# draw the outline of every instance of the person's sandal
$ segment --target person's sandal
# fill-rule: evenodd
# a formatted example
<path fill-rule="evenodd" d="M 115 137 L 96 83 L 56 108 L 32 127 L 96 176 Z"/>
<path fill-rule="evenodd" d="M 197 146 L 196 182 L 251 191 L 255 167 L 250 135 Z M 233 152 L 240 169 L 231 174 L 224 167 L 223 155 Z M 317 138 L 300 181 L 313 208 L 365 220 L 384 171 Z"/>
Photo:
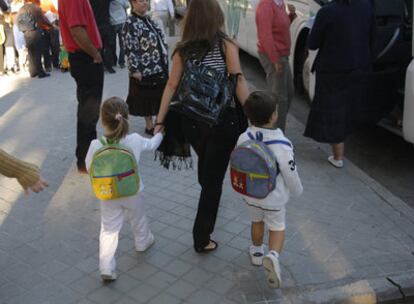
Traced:
<path fill-rule="evenodd" d="M 197 253 L 207 253 L 213 251 L 215 251 L 218 247 L 218 243 L 216 241 L 212 240 L 210 240 L 210 243 L 206 246 L 203 248 L 196 248 L 196 247 L 194 248 Z M 209 247 L 211 242 L 214 246 L 213 247 Z"/>

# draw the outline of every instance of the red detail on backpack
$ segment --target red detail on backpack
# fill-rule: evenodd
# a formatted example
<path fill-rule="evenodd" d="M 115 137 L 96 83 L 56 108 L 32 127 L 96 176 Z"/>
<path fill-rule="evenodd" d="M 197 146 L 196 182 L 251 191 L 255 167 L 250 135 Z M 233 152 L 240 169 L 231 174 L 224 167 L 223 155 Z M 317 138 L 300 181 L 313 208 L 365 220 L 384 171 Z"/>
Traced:
<path fill-rule="evenodd" d="M 246 184 L 247 176 L 245 173 L 235 170 L 237 169 L 231 168 L 231 183 L 234 190 L 239 193 L 246 195 L 247 193 L 247 189 Z"/>

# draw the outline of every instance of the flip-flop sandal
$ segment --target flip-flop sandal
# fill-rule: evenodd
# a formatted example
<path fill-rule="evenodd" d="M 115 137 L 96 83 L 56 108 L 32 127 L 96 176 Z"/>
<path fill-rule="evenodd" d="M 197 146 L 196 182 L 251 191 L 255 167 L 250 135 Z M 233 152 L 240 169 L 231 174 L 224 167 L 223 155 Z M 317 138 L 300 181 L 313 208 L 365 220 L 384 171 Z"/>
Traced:
<path fill-rule="evenodd" d="M 209 248 L 207 247 L 211 244 L 208 244 L 206 247 L 202 248 L 195 248 L 195 251 L 198 253 L 205 253 L 209 252 L 214 251 L 218 248 L 218 243 L 216 241 L 212 240 L 210 240 L 214 245 L 214 247 Z"/>

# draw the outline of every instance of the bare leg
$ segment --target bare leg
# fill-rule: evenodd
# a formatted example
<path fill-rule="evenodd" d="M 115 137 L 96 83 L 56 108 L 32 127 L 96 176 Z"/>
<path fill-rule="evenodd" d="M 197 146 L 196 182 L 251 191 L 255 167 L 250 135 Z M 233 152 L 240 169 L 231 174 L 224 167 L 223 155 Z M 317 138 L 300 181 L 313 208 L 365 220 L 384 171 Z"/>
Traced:
<path fill-rule="evenodd" d="M 273 231 L 269 230 L 269 251 L 272 250 L 276 251 L 276 252 L 280 253 L 282 249 L 284 244 L 285 232 L 286 231 Z"/>
<path fill-rule="evenodd" d="M 145 116 L 146 129 L 150 130 L 154 128 L 154 125 L 152 116 Z"/>
<path fill-rule="evenodd" d="M 335 160 L 343 160 L 344 156 L 344 143 L 342 142 L 343 143 L 334 144 L 330 145 L 332 146 L 333 155 Z"/>
<path fill-rule="evenodd" d="M 251 234 L 252 242 L 254 246 L 260 246 L 263 244 L 264 228 L 264 223 L 263 221 L 261 222 L 252 222 L 251 230 Z"/>

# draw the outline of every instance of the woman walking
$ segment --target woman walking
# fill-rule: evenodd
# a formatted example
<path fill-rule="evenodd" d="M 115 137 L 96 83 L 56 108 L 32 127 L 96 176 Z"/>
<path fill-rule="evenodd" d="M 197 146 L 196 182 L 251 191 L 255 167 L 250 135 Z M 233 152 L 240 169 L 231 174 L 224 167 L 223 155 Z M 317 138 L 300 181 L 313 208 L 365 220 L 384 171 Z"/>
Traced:
<path fill-rule="evenodd" d="M 211 251 L 217 248 L 217 243 L 210 238 L 214 228 L 222 191 L 222 186 L 230 155 L 237 141 L 239 134 L 245 130 L 240 130 L 239 121 L 236 109 L 237 104 L 233 103 L 224 111 L 220 125 L 211 126 L 199 120 L 192 119 L 183 115 L 175 115 L 186 139 L 191 145 L 197 154 L 198 158 L 198 181 L 201 187 L 197 213 L 193 228 L 194 250 L 199 253 Z M 206 66 L 212 68 L 221 73 L 240 74 L 241 70 L 239 58 L 239 51 L 237 45 L 222 32 L 224 24 L 224 14 L 216 0 L 191 0 L 183 25 L 183 34 L 173 54 L 172 61 L 172 70 L 162 98 L 160 110 L 157 116 L 156 131 L 163 126 L 171 101 L 183 74 L 185 67 L 185 62 L 190 59 L 196 59 L 200 61 Z M 242 104 L 248 96 L 248 90 L 246 81 L 242 74 L 237 78 L 236 95 Z M 166 125 L 166 137 L 170 127 Z"/>
<path fill-rule="evenodd" d="M 375 17 L 371 0 L 337 0 L 332 3 L 324 6 L 317 14 L 309 39 L 309 49 L 319 51 L 311 71 L 316 71 L 316 83 L 315 94 L 304 135 L 310 137 L 319 142 L 331 144 L 333 155 L 328 157 L 328 161 L 337 168 L 343 167 L 344 149 L 344 142 L 346 138 L 352 131 L 352 123 L 356 105 L 362 101 L 368 88 L 367 81 L 372 63 L 372 48 L 373 34 L 375 27 Z"/>
<path fill-rule="evenodd" d="M 147 14 L 149 7 L 149 0 L 130 0 L 132 11 L 123 29 L 123 36 L 130 78 L 129 83 L 129 94 L 126 102 L 129 106 L 129 111 L 131 115 L 140 116 L 144 116 L 146 125 L 145 133 L 153 136 L 154 126 L 153 118 L 158 112 L 163 91 L 168 78 L 168 59 L 167 44 L 163 32 L 158 26 Z"/>

